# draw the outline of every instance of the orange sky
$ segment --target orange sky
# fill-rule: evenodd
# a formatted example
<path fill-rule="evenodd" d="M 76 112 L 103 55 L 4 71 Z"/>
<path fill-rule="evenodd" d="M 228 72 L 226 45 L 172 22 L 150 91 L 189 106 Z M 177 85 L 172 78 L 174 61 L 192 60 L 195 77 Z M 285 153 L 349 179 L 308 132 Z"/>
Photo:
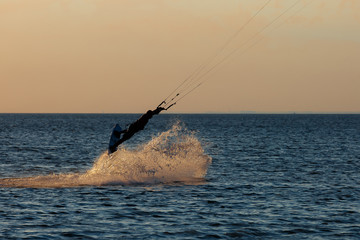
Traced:
<path fill-rule="evenodd" d="M 53 0 L 0 0 L 0 113 L 139 113 L 154 107 L 160 102 L 198 67 L 219 51 L 230 38 L 268 0 L 183 0 L 179 1 L 165 0 Z M 239 49 L 229 59 L 204 78 L 204 84 L 180 101 L 170 112 L 239 112 L 243 111 L 276 112 L 360 112 L 360 0 L 303 0 L 269 28 L 257 35 L 262 40 L 250 49 L 243 44 L 279 15 L 297 0 L 273 0 L 249 25 L 236 36 L 226 50 L 230 52 Z M 250 45 L 258 40 L 249 40 Z"/>

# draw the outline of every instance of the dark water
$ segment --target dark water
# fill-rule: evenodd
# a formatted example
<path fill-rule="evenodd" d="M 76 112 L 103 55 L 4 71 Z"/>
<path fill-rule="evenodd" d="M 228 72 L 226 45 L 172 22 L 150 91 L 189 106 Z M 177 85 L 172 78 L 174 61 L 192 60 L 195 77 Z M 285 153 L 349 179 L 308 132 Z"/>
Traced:
<path fill-rule="evenodd" d="M 195 132 L 196 139 L 202 143 L 206 155 L 212 158 L 206 176 L 197 183 L 184 181 L 162 182 L 139 181 L 132 184 L 119 181 L 96 185 L 81 185 L 76 182 L 70 187 L 24 187 L 18 182 L 45 181 L 40 176 L 49 176 L 52 181 L 62 174 L 81 174 L 93 168 L 94 162 L 106 148 L 111 129 L 115 122 L 129 123 L 139 115 L 131 115 L 1 114 L 0 119 L 0 187 L 0 222 L 0 239 L 9 239 L 195 239 L 360 239 L 360 115 L 160 115 L 151 120 L 146 130 L 136 136 L 124 146 L 128 149 L 136 149 L 137 146 L 151 142 L 152 137 L 171 128 L 178 120 L 190 130 Z M 140 155 L 134 152 L 132 156 L 138 159 Z M 183 160 L 180 165 L 190 163 Z M 193 146 L 187 146 L 189 152 Z"/>

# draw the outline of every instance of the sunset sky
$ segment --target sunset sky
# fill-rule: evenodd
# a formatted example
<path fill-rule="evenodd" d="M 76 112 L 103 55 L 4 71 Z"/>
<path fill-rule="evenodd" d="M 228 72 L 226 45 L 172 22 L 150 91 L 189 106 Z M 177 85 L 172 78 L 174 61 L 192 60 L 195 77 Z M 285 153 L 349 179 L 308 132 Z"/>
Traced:
<path fill-rule="evenodd" d="M 204 83 L 181 100 L 169 112 L 192 113 L 222 112 L 233 113 L 245 111 L 268 112 L 360 112 L 360 0 L 303 0 L 285 13 L 283 12 L 299 0 L 273 0 L 243 29 L 244 25 L 268 0 L 64 0 L 0 0 L 0 113 L 140 113 L 155 107 L 192 73 L 211 58 L 214 65 L 229 53 L 235 52 L 201 79 Z M 273 24 L 269 24 L 280 16 Z"/>

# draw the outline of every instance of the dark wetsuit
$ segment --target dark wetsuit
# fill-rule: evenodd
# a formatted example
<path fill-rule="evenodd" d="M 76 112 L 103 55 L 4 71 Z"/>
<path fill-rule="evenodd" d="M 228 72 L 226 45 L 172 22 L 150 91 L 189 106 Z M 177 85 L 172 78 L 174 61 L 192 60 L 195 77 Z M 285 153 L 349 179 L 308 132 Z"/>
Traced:
<path fill-rule="evenodd" d="M 122 138 L 117 141 L 113 146 L 109 147 L 109 153 L 111 153 L 115 152 L 117 147 L 125 141 L 129 139 L 136 133 L 141 130 L 143 130 L 146 125 L 151 118 L 155 115 L 159 114 L 161 111 L 165 110 L 165 108 L 159 107 L 154 110 L 150 110 L 148 111 L 144 114 L 137 120 L 128 127 L 129 128 L 125 130 L 120 133 L 124 133 L 123 134 Z"/>

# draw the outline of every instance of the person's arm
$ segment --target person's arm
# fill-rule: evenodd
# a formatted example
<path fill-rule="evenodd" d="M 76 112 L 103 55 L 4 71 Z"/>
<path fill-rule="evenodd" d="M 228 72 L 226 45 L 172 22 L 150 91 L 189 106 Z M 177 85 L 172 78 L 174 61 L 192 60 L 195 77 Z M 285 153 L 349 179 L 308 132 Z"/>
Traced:
<path fill-rule="evenodd" d="M 162 111 L 167 109 L 163 108 L 164 107 L 157 107 L 156 109 L 152 111 L 153 113 L 153 115 L 158 114 Z"/>

